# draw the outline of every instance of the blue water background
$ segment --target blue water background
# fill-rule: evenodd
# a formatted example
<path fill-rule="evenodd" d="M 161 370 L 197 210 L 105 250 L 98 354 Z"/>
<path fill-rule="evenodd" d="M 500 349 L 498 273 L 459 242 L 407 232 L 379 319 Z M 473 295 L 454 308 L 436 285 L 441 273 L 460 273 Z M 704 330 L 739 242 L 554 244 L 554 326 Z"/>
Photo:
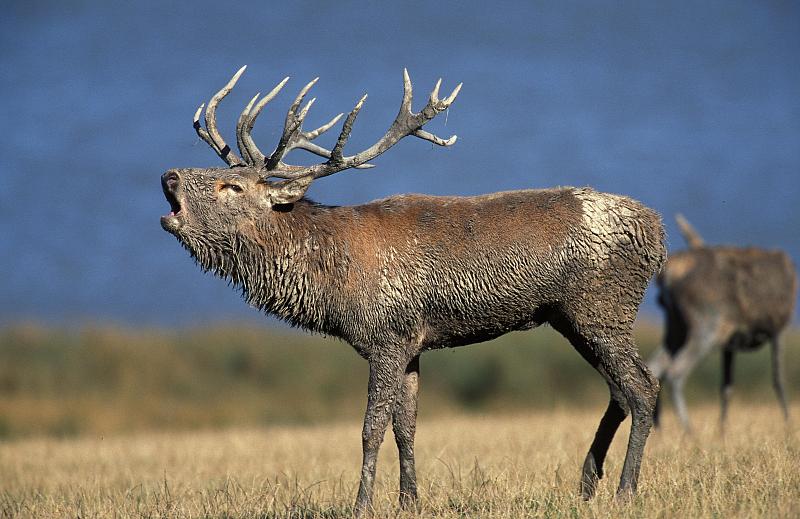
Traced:
<path fill-rule="evenodd" d="M 113 321 L 129 325 L 170 326 L 230 320 L 263 322 L 223 281 L 201 273 L 174 238 L 161 230 L 158 217 L 169 210 L 158 184 L 161 173 L 170 167 L 222 165 L 191 128 L 192 113 L 244 63 L 250 66 L 234 92 L 220 105 L 220 126 L 231 144 L 236 116 L 253 93 L 267 90 L 287 74 L 293 77 L 286 90 L 261 117 L 254 133 L 263 150 L 271 150 L 280 134 L 283 115 L 295 92 L 310 78 L 322 76 L 313 93 L 318 99 L 306 125 L 310 128 L 351 107 L 366 90 L 370 96 L 353 133 L 349 150 L 362 150 L 381 135 L 398 110 L 403 66 L 411 71 L 420 107 L 438 76 L 444 77 L 443 91 L 463 81 L 463 90 L 453 107 L 430 126 L 440 135 L 459 134 L 457 146 L 444 150 L 411 138 L 375 161 L 380 167 L 366 172 L 346 172 L 317 182 L 309 192 L 314 199 L 331 204 L 354 204 L 400 192 L 465 195 L 518 188 L 584 185 L 635 197 L 665 215 L 671 251 L 683 247 L 672 216 L 683 212 L 709 242 L 783 247 L 800 264 L 800 10 L 798 2 L 726 0 L 699 2 L 586 1 L 532 2 L 222 2 L 203 0 L 158 2 L 5 1 L 0 36 L 0 323 L 22 319 L 58 323 Z M 652 290 L 642 311 L 657 318 Z"/>

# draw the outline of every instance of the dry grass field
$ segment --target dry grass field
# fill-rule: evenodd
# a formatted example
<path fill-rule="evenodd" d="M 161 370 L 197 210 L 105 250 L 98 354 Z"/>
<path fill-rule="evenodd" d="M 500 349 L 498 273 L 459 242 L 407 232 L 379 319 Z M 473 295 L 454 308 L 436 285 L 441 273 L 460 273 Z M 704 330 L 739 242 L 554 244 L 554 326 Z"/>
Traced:
<path fill-rule="evenodd" d="M 670 413 L 663 429 L 650 436 L 638 496 L 628 501 L 613 498 L 622 460 L 628 427 L 622 427 L 609 455 L 606 478 L 601 482 L 597 498 L 586 504 L 576 494 L 580 464 L 603 409 L 541 411 L 507 415 L 461 415 L 421 420 L 418 431 L 417 452 L 422 517 L 800 517 L 800 443 L 796 426 L 785 427 L 774 402 L 760 404 L 734 403 L 728 432 L 721 438 L 716 424 L 717 406 L 693 406 L 696 431 L 691 438 L 680 434 Z M 140 433 L 102 437 L 19 439 L 0 442 L 0 514 L 4 517 L 222 517 L 349 517 L 360 463 L 360 428 L 357 419 L 343 424 L 282 426 L 214 431 Z M 376 493 L 376 517 L 397 516 L 397 454 L 389 431 L 381 455 Z M 794 405 L 794 417 L 800 417 L 800 406 Z"/>

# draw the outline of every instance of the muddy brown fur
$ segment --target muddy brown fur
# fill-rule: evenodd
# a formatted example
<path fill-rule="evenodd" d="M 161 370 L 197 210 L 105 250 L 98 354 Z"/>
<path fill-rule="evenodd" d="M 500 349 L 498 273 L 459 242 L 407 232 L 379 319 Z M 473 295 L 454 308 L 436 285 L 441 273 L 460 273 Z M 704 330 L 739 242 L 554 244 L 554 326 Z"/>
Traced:
<path fill-rule="evenodd" d="M 162 175 L 162 187 L 173 211 L 162 219 L 163 228 L 174 235 L 203 269 L 231 282 L 250 304 L 297 327 L 344 339 L 369 363 L 368 399 L 362 434 L 363 460 L 355 511 L 358 516 L 370 510 L 378 449 L 391 420 L 400 457 L 400 504 L 409 508 L 417 499 L 414 452 L 420 356 L 425 351 L 486 341 L 511 331 L 529 329 L 547 323 L 564 335 L 609 384 L 611 398 L 583 466 L 580 491 L 587 499 L 594 494 L 609 444 L 622 420 L 631 413 L 633 421 L 618 493 L 635 492 L 645 442 L 650 429 L 659 385 L 638 354 L 632 335 L 633 323 L 646 286 L 665 261 L 664 231 L 658 214 L 630 198 L 577 188 L 512 191 L 472 197 L 396 196 L 356 206 L 337 207 L 318 204 L 302 196 L 313 178 L 287 174 L 281 182 L 270 181 L 261 163 L 237 164 L 222 143 L 209 141 L 233 167 L 173 169 Z M 454 143 L 419 132 L 403 125 L 405 132 L 441 145 Z M 343 160 L 359 165 L 375 156 L 365 152 Z M 325 167 L 337 160 L 335 150 Z"/>
<path fill-rule="evenodd" d="M 724 426 L 733 385 L 733 362 L 735 353 L 755 350 L 767 343 L 771 344 L 773 385 L 784 416 L 788 420 L 788 408 L 785 395 L 780 336 L 790 322 L 793 314 L 797 287 L 796 272 L 788 255 L 781 251 L 751 247 L 709 246 L 682 216 L 678 215 L 678 224 L 690 248 L 671 255 L 662 273 L 658 276 L 659 302 L 665 312 L 665 335 L 663 347 L 647 363 L 656 376 L 670 385 L 673 402 L 680 420 L 686 430 L 691 429 L 683 393 L 684 382 L 700 360 L 715 351 L 720 352 L 722 364 L 720 425 Z M 660 419 L 657 405 L 655 420 Z"/>

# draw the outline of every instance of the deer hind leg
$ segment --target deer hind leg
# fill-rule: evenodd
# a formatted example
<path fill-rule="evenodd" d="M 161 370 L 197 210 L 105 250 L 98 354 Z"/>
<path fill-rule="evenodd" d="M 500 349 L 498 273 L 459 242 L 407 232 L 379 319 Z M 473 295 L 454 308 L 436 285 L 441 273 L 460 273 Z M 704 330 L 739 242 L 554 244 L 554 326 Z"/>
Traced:
<path fill-rule="evenodd" d="M 618 331 L 609 335 L 575 331 L 573 326 L 558 320 L 550 323 L 566 337 L 576 349 L 607 381 L 610 391 L 610 401 L 600 423 L 583 465 L 580 489 L 582 496 L 587 500 L 594 495 L 598 481 L 603 475 L 603 464 L 610 444 L 619 426 L 629 413 L 634 416 L 624 465 L 618 493 L 631 492 L 636 490 L 644 446 L 652 424 L 655 405 L 659 385 L 657 380 L 649 371 L 639 355 L 629 331 Z"/>
<path fill-rule="evenodd" d="M 722 379 L 720 392 L 721 400 L 720 429 L 724 432 L 730 398 L 733 391 L 733 371 L 734 351 L 728 348 L 722 348 Z"/>
<path fill-rule="evenodd" d="M 636 492 L 643 453 L 646 441 L 653 424 L 653 415 L 659 388 L 658 380 L 652 375 L 639 355 L 631 334 L 627 333 L 596 342 L 596 346 L 599 352 L 599 364 L 610 385 L 615 386 L 629 407 L 632 421 L 628 445 L 617 494 L 627 494 Z M 612 401 L 615 394 L 612 390 Z"/>
<path fill-rule="evenodd" d="M 691 428 L 684 396 L 683 389 L 686 380 L 697 364 L 701 360 L 714 348 L 724 346 L 730 334 L 730 328 L 718 321 L 704 326 L 696 326 L 690 330 L 688 339 L 684 347 L 674 355 L 672 362 L 665 372 L 665 378 L 671 386 L 671 393 L 676 412 L 685 431 L 690 432 Z"/>
<path fill-rule="evenodd" d="M 663 382 L 664 373 L 671 362 L 672 358 L 671 354 L 666 349 L 662 347 L 648 360 L 647 365 L 655 377 L 661 382 Z M 654 427 L 658 428 L 660 423 L 660 416 L 662 404 L 660 392 L 659 392 L 653 414 Z"/>
<path fill-rule="evenodd" d="M 782 365 L 782 344 L 778 336 L 774 336 L 771 340 L 772 358 L 772 370 L 773 386 L 780 404 L 785 420 L 789 420 L 789 413 L 787 401 L 784 388 L 784 375 Z"/>
<path fill-rule="evenodd" d="M 415 356 L 406 367 L 401 387 L 393 411 L 393 430 L 399 454 L 400 474 L 400 506 L 404 509 L 414 508 L 417 501 L 417 492 L 414 453 L 414 441 L 416 428 L 418 383 L 419 371 L 419 356 Z"/>
<path fill-rule="evenodd" d="M 619 389 L 609 382 L 611 397 L 607 408 L 601 420 L 592 443 L 583 463 L 580 487 L 581 496 L 585 499 L 590 499 L 595 493 L 598 481 L 604 476 L 603 465 L 608 449 L 619 426 L 629 413 L 629 408 L 626 400 Z"/>
<path fill-rule="evenodd" d="M 369 358 L 370 371 L 368 389 L 368 398 L 362 433 L 362 445 L 363 457 L 360 481 L 354 512 L 357 518 L 372 512 L 372 500 L 378 452 L 383 440 L 402 382 L 407 360 L 402 359 L 400 355 L 394 356 L 386 353 Z"/>

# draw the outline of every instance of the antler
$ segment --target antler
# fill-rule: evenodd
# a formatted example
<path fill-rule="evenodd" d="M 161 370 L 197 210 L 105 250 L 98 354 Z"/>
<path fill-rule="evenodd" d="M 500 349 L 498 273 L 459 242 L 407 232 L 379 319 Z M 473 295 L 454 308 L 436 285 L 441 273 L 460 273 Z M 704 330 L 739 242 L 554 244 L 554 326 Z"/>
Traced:
<path fill-rule="evenodd" d="M 225 86 L 212 97 L 205 112 L 205 121 L 206 129 L 201 126 L 199 119 L 205 105 L 204 103 L 200 105 L 194 116 L 193 125 L 197 133 L 225 162 L 231 166 L 241 165 L 242 161 L 229 147 L 221 136 L 217 128 L 216 121 L 216 109 L 218 104 L 224 97 L 228 95 L 246 68 L 246 64 L 238 70 Z"/>
<path fill-rule="evenodd" d="M 277 162 L 271 168 L 268 160 L 266 177 L 293 179 L 310 176 L 315 179 L 327 176 L 346 169 L 368 166 L 367 163 L 393 146 L 403 138 L 412 135 L 440 146 L 450 146 L 458 140 L 456 135 L 443 139 L 422 129 L 422 126 L 431 120 L 439 113 L 447 109 L 453 103 L 463 84 L 459 84 L 446 99 L 440 100 L 438 94 L 442 79 L 438 80 L 425 107 L 418 113 L 412 112 L 412 84 L 406 68 L 404 71 L 404 93 L 399 112 L 394 121 L 383 137 L 369 148 L 352 156 L 343 156 L 342 151 L 350 135 L 355 120 L 367 97 L 366 94 L 361 98 L 346 119 L 340 134 L 327 162 L 304 168 L 295 166 L 290 166 Z M 289 120 L 287 116 L 287 129 L 289 126 Z"/>
<path fill-rule="evenodd" d="M 342 156 L 343 149 L 349 137 L 356 118 L 367 97 L 363 96 L 348 115 L 333 150 L 329 150 L 312 142 L 317 137 L 331 128 L 344 114 L 339 114 L 327 123 L 312 131 L 302 131 L 302 124 L 316 98 L 312 98 L 301 110 L 300 106 L 311 87 L 317 82 L 316 78 L 303 87 L 288 110 L 282 135 L 276 148 L 268 158 L 261 152 L 250 135 L 256 119 L 266 104 L 277 95 L 289 79 L 285 78 L 264 97 L 258 101 L 259 93 L 253 97 L 240 115 L 236 127 L 237 144 L 242 157 L 238 157 L 223 140 L 217 128 L 215 115 L 218 103 L 230 92 L 247 67 L 243 66 L 220 91 L 211 98 L 205 111 L 205 129 L 201 126 L 199 119 L 205 105 L 201 104 L 194 116 L 194 127 L 199 136 L 230 166 L 248 165 L 265 169 L 264 178 L 296 179 L 306 177 L 319 178 L 350 168 L 372 168 L 368 162 L 384 152 L 409 134 L 441 146 L 450 146 L 456 142 L 456 135 L 445 140 L 420 128 L 450 106 L 460 91 L 462 84 L 458 85 L 448 97 L 443 100 L 438 99 L 441 78 L 436 84 L 425 107 L 418 113 L 412 112 L 412 85 L 407 70 L 404 68 L 404 94 L 399 113 L 385 135 L 368 149 L 351 156 Z M 308 167 L 285 164 L 283 159 L 287 153 L 297 147 L 328 159 L 323 163 Z"/>

